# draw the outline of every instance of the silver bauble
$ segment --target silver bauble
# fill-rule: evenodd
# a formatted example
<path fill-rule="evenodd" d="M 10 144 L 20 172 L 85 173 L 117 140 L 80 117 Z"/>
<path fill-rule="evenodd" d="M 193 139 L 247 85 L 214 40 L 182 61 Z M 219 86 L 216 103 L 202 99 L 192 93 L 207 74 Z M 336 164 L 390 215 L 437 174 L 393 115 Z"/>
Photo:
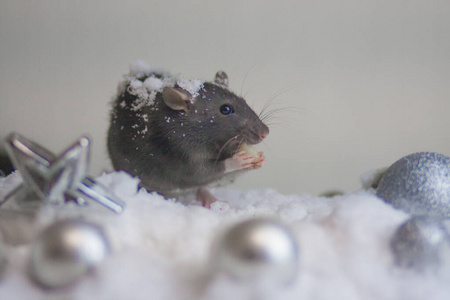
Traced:
<path fill-rule="evenodd" d="M 29 270 L 31 278 L 44 287 L 54 288 L 64 286 L 72 283 L 90 270 L 96 267 L 105 258 L 108 253 L 110 248 L 109 243 L 101 227 L 85 221 L 79 220 L 67 220 L 57 222 L 48 227 L 38 238 L 33 245 L 31 252 Z"/>
<path fill-rule="evenodd" d="M 443 257 L 450 255 L 450 241 L 449 234 L 440 220 L 422 216 L 415 216 L 404 223 L 398 228 L 391 240 L 391 249 L 394 255 L 395 263 L 400 266 L 406 268 L 412 268 L 418 270 L 438 267 L 441 263 Z"/>
<path fill-rule="evenodd" d="M 395 207 L 411 214 L 444 217 L 450 217 L 450 158 L 437 153 L 427 152 L 422 152 L 409 155 L 400 159 L 387 169 L 382 178 L 377 189 L 377 195 Z"/>
<path fill-rule="evenodd" d="M 213 262 L 218 272 L 223 272 L 231 276 L 240 280 L 263 282 L 270 282 L 280 284 L 285 284 L 291 282 L 295 277 L 298 269 L 299 259 L 299 251 L 297 243 L 288 228 L 276 221 L 267 219 L 254 219 L 245 221 L 234 226 L 227 231 L 216 241 L 215 248 L 213 252 Z"/>

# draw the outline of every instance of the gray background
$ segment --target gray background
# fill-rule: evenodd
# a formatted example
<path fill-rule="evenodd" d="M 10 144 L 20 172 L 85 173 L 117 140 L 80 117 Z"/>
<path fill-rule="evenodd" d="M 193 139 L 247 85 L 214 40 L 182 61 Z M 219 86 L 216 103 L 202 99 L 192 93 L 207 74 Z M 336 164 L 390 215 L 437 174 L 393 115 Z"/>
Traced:
<path fill-rule="evenodd" d="M 284 193 L 319 193 L 332 188 L 350 191 L 360 187 L 359 176 L 366 171 L 390 164 L 404 155 L 418 151 L 434 151 L 450 155 L 449 121 L 450 101 L 450 1 L 319 1 L 136 1 L 55 1 L 1 0 L 0 5 L 0 139 L 14 130 L 56 152 L 60 152 L 78 137 L 87 132 L 93 139 L 92 175 L 110 168 L 105 145 L 111 99 L 115 95 L 117 84 L 128 71 L 129 63 L 138 59 L 187 77 L 212 79 L 218 69 L 227 70 L 232 90 L 245 94 L 248 101 L 258 112 L 274 94 L 281 93 L 271 108 L 290 108 L 279 114 L 265 143 L 259 148 L 266 153 L 267 163 L 262 169 L 242 177 L 235 187 L 245 189 L 250 188 L 273 187 Z"/>

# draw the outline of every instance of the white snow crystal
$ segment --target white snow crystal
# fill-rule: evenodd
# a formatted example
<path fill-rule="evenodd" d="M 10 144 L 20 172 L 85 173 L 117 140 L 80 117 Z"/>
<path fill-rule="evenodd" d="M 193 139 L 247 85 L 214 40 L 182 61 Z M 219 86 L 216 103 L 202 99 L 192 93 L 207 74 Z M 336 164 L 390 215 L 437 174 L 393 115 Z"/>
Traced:
<path fill-rule="evenodd" d="M 130 106 L 133 111 L 137 111 L 146 106 L 150 106 L 154 104 L 157 92 L 161 92 L 165 86 L 174 86 L 177 79 L 164 70 L 157 68 L 151 68 L 145 61 L 138 61 L 130 64 L 130 70 L 129 74 L 125 76 L 125 80 L 119 83 L 118 88 L 118 93 L 117 97 L 120 97 L 125 91 L 128 84 L 128 92 L 137 97 Z M 150 76 L 142 82 L 140 78 L 145 76 Z M 158 74 L 162 78 L 157 78 L 154 74 Z"/>
<path fill-rule="evenodd" d="M 131 95 L 137 96 L 137 98 L 133 101 L 132 106 L 132 111 L 137 111 L 145 106 L 152 106 L 156 98 L 157 92 L 162 90 L 164 83 L 162 80 L 153 77 L 149 77 L 143 82 L 137 79 L 132 79 L 129 84 L 128 91 Z M 156 87 L 156 90 L 153 89 Z"/>
<path fill-rule="evenodd" d="M 117 98 L 124 94 L 127 85 L 129 94 L 136 96 L 136 99 L 131 104 L 130 110 L 137 111 L 144 107 L 153 105 L 156 98 L 157 93 L 162 91 L 164 87 L 168 86 L 173 87 L 176 83 L 181 88 L 188 92 L 192 97 L 191 101 L 193 102 L 198 95 L 200 91 L 204 86 L 205 80 L 201 79 L 180 79 L 159 68 L 152 68 L 145 62 L 140 60 L 130 64 L 130 70 L 129 74 L 125 76 L 125 80 L 118 84 L 118 93 Z M 123 107 L 123 103 L 119 104 Z M 148 77 L 144 79 L 143 77 Z"/>
<path fill-rule="evenodd" d="M 154 77 L 150 77 L 146 79 L 143 84 L 147 90 L 162 90 L 163 86 L 163 82 L 161 79 Z"/>
<path fill-rule="evenodd" d="M 145 76 L 147 76 L 152 73 L 155 73 L 163 75 L 163 77 L 170 77 L 170 74 L 165 70 L 161 68 L 154 67 L 150 67 L 147 62 L 146 62 L 142 60 L 137 60 L 137 61 L 130 63 L 130 69 L 129 73 L 127 77 L 137 78 Z"/>
<path fill-rule="evenodd" d="M 148 93 L 146 89 L 143 85 L 143 82 L 137 79 L 134 79 L 130 81 L 128 89 L 128 92 L 133 95 L 137 96 L 140 98 L 146 98 L 148 97 Z"/>
<path fill-rule="evenodd" d="M 177 81 L 177 85 L 181 88 L 186 91 L 191 95 L 193 99 L 199 96 L 200 89 L 201 90 L 204 86 L 205 80 L 201 79 L 180 79 Z"/>
<path fill-rule="evenodd" d="M 152 68 L 144 61 L 143 60 L 140 60 L 130 63 L 130 76 L 139 77 L 144 76 L 142 75 L 148 74 L 152 72 Z"/>

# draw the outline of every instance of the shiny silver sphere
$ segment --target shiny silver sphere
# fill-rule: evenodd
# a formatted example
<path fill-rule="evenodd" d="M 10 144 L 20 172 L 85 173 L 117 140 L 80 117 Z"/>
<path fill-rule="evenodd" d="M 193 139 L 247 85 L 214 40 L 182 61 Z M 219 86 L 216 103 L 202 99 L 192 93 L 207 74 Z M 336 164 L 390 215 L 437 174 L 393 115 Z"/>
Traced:
<path fill-rule="evenodd" d="M 213 262 L 218 272 L 223 272 L 236 279 L 249 281 L 270 282 L 278 284 L 285 284 L 293 281 L 297 273 L 299 262 L 299 251 L 297 243 L 288 228 L 276 221 L 267 219 L 253 219 L 237 224 L 224 233 L 216 242 L 213 254 Z"/>
<path fill-rule="evenodd" d="M 44 287 L 55 288 L 71 284 L 87 272 L 101 263 L 108 253 L 110 248 L 109 243 L 101 227 L 85 221 L 79 220 L 66 220 L 57 222 L 45 229 L 35 242 L 31 251 L 29 270 L 31 278 Z"/>
<path fill-rule="evenodd" d="M 391 240 L 391 248 L 397 265 L 401 267 L 422 270 L 430 268 L 437 268 L 442 262 L 442 258 L 448 256 L 450 252 L 450 241 L 449 234 L 441 221 L 437 219 L 421 216 L 416 216 L 403 223 L 397 230 Z"/>
<path fill-rule="evenodd" d="M 402 158 L 389 167 L 382 177 L 377 189 L 377 195 L 395 207 L 413 215 L 424 215 L 442 217 L 450 217 L 450 158 L 441 154 L 429 152 L 422 152 L 409 155 Z"/>

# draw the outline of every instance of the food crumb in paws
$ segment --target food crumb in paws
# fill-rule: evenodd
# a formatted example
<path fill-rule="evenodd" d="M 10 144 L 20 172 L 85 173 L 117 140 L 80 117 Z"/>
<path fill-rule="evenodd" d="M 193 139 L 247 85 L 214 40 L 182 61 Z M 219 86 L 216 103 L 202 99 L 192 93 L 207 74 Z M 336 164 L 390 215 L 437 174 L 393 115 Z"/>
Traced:
<path fill-rule="evenodd" d="M 257 150 L 251 145 L 244 143 L 240 146 L 239 152 L 244 152 L 249 155 L 253 157 L 253 161 L 251 162 L 255 162 L 258 160 L 259 156 L 259 154 Z"/>

